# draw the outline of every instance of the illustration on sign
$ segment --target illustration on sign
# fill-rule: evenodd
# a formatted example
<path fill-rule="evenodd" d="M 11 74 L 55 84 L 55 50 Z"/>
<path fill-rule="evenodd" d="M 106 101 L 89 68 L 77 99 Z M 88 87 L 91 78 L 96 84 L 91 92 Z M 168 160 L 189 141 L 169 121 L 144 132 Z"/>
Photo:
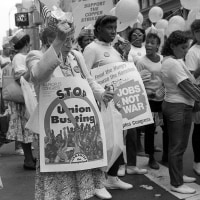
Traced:
<path fill-rule="evenodd" d="M 43 113 L 44 115 L 43 125 L 44 129 L 44 138 L 43 136 L 45 165 L 48 166 L 61 164 L 70 165 L 84 163 L 95 162 L 101 161 L 105 159 L 103 141 L 101 126 L 101 123 L 99 118 L 98 109 L 91 100 L 88 96 L 88 92 L 82 88 L 78 87 L 59 87 L 59 85 L 51 85 L 51 88 L 48 86 L 43 85 L 43 93 L 47 98 L 49 94 L 50 95 L 49 91 L 54 88 L 54 97 Z M 92 168 L 89 166 L 86 168 Z"/>

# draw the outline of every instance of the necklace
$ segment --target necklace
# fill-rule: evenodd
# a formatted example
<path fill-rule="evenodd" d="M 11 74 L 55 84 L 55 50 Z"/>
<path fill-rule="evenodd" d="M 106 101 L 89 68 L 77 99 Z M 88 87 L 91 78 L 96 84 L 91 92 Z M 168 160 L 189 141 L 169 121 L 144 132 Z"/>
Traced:
<path fill-rule="evenodd" d="M 67 57 L 64 59 L 63 58 L 63 62 L 62 62 L 60 67 L 64 75 L 64 76 L 68 77 L 66 76 L 74 76 L 71 66 L 71 65 Z"/>

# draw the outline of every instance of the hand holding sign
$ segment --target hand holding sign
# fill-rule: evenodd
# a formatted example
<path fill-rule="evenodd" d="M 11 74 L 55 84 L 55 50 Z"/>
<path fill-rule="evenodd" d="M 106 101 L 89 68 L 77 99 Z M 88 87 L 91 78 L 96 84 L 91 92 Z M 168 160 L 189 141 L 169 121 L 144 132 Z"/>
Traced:
<path fill-rule="evenodd" d="M 110 87 L 105 87 L 105 91 L 102 96 L 104 103 L 106 103 L 106 104 L 113 99 L 115 94 L 114 90 Z"/>

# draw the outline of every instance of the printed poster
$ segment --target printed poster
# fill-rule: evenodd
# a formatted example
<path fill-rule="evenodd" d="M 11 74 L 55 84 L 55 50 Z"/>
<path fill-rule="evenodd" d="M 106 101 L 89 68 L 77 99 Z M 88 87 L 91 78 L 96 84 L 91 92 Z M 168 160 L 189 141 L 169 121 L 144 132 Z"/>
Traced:
<path fill-rule="evenodd" d="M 91 70 L 92 75 L 97 82 L 105 88 L 108 87 L 116 92 L 116 96 L 115 94 L 113 101 L 116 109 L 122 114 L 123 120 L 123 129 L 126 130 L 132 128 L 138 127 L 153 123 L 153 119 L 149 104 L 147 95 L 141 77 L 134 64 L 130 62 L 119 62 L 105 65 Z"/>
<path fill-rule="evenodd" d="M 53 10 L 53 6 L 59 7 L 65 12 L 71 12 L 73 13 L 75 28 L 75 39 L 78 36 L 82 28 L 91 24 L 94 25 L 95 22 L 98 17 L 107 14 L 109 14 L 109 11 L 114 7 L 113 0 L 40 0 L 51 10 Z"/>
<path fill-rule="evenodd" d="M 54 78 L 50 81 L 42 85 L 40 89 L 39 109 L 40 137 L 40 162 L 41 172 L 47 172 L 70 171 L 83 170 L 107 166 L 107 157 L 104 128 L 101 117 L 90 87 L 86 80 L 79 78 L 68 78 L 61 77 L 57 78 Z"/>
<path fill-rule="evenodd" d="M 72 0 L 72 11 L 74 19 L 75 26 L 75 39 L 78 36 L 82 28 L 82 27 L 87 26 L 90 24 L 94 25 L 97 18 L 100 16 L 107 14 L 109 14 L 109 12 L 113 7 L 113 0 Z"/>

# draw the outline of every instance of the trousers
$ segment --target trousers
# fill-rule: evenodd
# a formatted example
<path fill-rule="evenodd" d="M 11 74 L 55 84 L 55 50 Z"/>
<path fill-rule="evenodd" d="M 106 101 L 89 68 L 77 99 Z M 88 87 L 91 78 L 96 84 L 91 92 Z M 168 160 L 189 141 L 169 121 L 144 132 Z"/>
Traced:
<path fill-rule="evenodd" d="M 164 101 L 162 105 L 163 115 L 166 117 L 168 134 L 169 138 L 169 147 L 168 156 L 170 181 L 171 185 L 177 187 L 183 184 L 183 155 L 187 147 L 189 138 L 190 131 L 192 123 L 192 106 L 184 104 L 185 103 L 171 103 Z"/>

